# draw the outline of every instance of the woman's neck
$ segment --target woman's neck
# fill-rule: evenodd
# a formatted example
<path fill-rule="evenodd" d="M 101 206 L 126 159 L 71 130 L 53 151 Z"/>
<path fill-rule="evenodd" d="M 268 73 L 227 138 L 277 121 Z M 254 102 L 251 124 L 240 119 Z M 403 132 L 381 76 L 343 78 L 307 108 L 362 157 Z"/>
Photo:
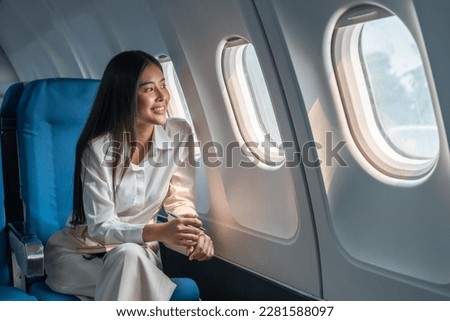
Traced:
<path fill-rule="evenodd" d="M 151 142 L 154 130 L 155 125 L 151 125 L 145 124 L 147 125 L 140 126 L 138 125 L 136 129 L 136 139 L 140 144 L 144 144 L 144 145 L 149 142 Z"/>

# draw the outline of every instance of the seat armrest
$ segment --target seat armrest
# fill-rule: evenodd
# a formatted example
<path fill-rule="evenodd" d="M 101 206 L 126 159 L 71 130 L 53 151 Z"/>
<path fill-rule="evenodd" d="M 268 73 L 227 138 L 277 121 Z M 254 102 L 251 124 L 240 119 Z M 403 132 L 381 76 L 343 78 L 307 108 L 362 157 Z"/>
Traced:
<path fill-rule="evenodd" d="M 18 223 L 9 223 L 9 238 L 12 257 L 13 268 L 14 286 L 24 289 L 26 286 L 26 280 L 40 278 L 44 276 L 44 247 L 41 241 L 36 234 L 27 230 L 22 222 Z"/>

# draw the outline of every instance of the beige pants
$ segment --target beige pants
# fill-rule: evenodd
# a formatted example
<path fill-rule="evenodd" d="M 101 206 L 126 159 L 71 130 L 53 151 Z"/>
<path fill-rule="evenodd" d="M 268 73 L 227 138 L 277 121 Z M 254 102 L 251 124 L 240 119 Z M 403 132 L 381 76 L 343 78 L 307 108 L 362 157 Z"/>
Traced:
<path fill-rule="evenodd" d="M 113 301 L 118 300 L 169 300 L 176 286 L 162 271 L 161 260 L 155 252 L 133 243 L 125 243 L 118 246 L 101 257 L 87 259 L 76 250 L 78 245 L 71 235 L 69 227 L 52 235 L 45 248 L 45 267 L 47 275 L 47 285 L 56 292 L 101 300 Z"/>

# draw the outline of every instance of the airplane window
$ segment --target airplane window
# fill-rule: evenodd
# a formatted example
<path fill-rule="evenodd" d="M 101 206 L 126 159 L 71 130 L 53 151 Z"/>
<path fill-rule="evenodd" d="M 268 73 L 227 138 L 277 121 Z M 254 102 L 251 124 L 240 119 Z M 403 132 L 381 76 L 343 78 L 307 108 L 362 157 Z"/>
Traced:
<path fill-rule="evenodd" d="M 186 119 L 193 128 L 193 123 L 187 105 L 183 91 L 176 72 L 172 62 L 169 57 L 165 56 L 160 56 L 159 59 L 162 66 L 164 74 L 170 95 L 170 99 L 168 109 L 168 117 L 177 117 Z"/>
<path fill-rule="evenodd" d="M 200 145 L 184 94 L 175 69 L 173 63 L 168 56 L 162 55 L 158 57 L 158 58 L 162 66 L 168 89 L 171 97 L 169 102 L 168 111 L 168 117 L 176 117 L 185 119 L 191 125 L 194 136 L 194 141 L 196 142 L 195 149 L 195 158 L 199 165 L 196 169 L 195 189 L 196 209 L 199 214 L 205 215 L 209 213 L 210 205 L 210 197 L 205 169 L 203 165 Z"/>
<path fill-rule="evenodd" d="M 439 151 L 439 137 L 432 99 L 420 51 L 411 33 L 400 19 L 383 9 L 372 6 L 366 6 L 353 9 L 342 17 L 338 23 L 334 36 L 334 65 L 346 113 L 355 141 L 364 155 L 373 165 L 387 175 L 404 178 L 413 178 L 425 175 L 433 167 Z"/>
<path fill-rule="evenodd" d="M 269 165 L 280 165 L 284 160 L 284 154 L 282 148 L 282 141 L 269 92 L 265 80 L 254 46 L 242 38 L 236 38 L 227 42 L 222 53 L 222 73 L 225 83 L 227 92 L 240 133 L 248 148 L 257 159 Z"/>

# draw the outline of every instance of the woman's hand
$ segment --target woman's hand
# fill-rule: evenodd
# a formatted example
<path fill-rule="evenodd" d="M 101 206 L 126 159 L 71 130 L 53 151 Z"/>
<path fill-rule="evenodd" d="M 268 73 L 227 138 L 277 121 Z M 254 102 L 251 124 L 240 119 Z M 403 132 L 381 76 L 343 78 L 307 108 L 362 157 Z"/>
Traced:
<path fill-rule="evenodd" d="M 159 241 L 166 242 L 170 244 L 179 245 L 189 247 L 195 246 L 200 236 L 203 232 L 198 228 L 201 226 L 201 222 L 195 214 L 185 214 L 177 218 L 164 223 L 148 224 L 144 226 L 143 235 L 144 241 Z"/>
<path fill-rule="evenodd" d="M 213 243 L 210 237 L 206 234 L 202 233 L 198 238 L 196 245 L 189 248 L 188 249 L 189 256 L 189 260 L 193 260 L 204 261 L 211 259 L 214 255 L 214 248 Z"/>

